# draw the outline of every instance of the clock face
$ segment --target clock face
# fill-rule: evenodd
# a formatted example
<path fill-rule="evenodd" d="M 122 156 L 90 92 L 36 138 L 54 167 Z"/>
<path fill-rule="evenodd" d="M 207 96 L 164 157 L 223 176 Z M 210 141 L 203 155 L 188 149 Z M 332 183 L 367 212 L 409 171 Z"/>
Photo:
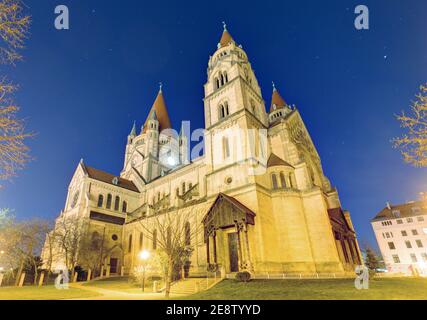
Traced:
<path fill-rule="evenodd" d="M 79 197 L 79 191 L 78 191 L 76 192 L 75 192 L 74 196 L 73 196 L 71 204 L 71 208 L 75 208 L 75 207 L 77 204 Z"/>

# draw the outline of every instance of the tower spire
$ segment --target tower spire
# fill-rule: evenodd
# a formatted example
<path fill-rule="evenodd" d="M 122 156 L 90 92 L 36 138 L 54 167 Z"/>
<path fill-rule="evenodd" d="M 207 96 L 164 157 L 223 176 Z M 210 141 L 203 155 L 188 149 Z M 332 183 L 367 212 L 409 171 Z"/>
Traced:
<path fill-rule="evenodd" d="M 218 45 L 218 48 L 221 48 L 226 46 L 235 41 L 233 39 L 232 37 L 228 31 L 227 29 L 227 25 L 225 21 L 222 22 L 223 26 L 223 32 L 222 36 Z"/>
<path fill-rule="evenodd" d="M 136 121 L 134 121 L 132 129 L 130 133 L 130 136 L 136 136 Z"/>
<path fill-rule="evenodd" d="M 276 87 L 274 82 L 272 82 L 273 88 L 273 89 L 270 112 L 272 112 L 277 109 L 283 108 L 287 106 L 287 104 L 280 94 Z"/>

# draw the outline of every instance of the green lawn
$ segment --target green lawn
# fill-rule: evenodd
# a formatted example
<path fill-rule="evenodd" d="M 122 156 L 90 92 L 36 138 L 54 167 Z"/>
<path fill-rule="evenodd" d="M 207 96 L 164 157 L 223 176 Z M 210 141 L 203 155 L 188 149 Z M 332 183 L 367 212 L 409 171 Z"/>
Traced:
<path fill-rule="evenodd" d="M 248 283 L 241 283 L 234 280 L 225 280 L 210 290 L 186 297 L 186 299 L 203 300 L 314 300 L 379 300 L 408 299 L 427 300 L 427 279 L 403 278 L 387 279 L 371 280 L 369 290 L 357 290 L 354 285 L 354 280 L 349 279 L 313 280 L 254 280 Z"/>
<path fill-rule="evenodd" d="M 86 298 L 98 296 L 100 294 L 84 290 L 74 288 L 70 288 L 67 290 L 58 290 L 53 286 L 37 287 L 33 287 L 27 286 L 29 287 L 16 288 L 18 287 L 10 287 L 0 288 L 0 300 L 61 300 L 65 299 Z"/>

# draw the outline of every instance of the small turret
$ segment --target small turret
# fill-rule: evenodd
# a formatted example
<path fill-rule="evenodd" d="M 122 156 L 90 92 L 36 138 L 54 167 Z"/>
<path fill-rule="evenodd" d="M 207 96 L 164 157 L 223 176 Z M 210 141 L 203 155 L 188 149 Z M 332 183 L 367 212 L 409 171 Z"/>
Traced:
<path fill-rule="evenodd" d="M 273 87 L 273 91 L 272 95 L 271 104 L 269 115 L 269 120 L 270 124 L 275 122 L 283 118 L 290 113 L 291 109 L 284 99 L 281 96 L 279 92 L 276 87 L 274 82 L 272 82 Z"/>
<path fill-rule="evenodd" d="M 136 123 L 134 120 L 133 126 L 129 135 L 128 136 L 128 144 L 131 144 L 133 140 L 136 136 Z"/>
<path fill-rule="evenodd" d="M 181 130 L 179 136 L 179 145 L 180 163 L 183 165 L 185 165 L 189 163 L 189 158 L 188 139 L 185 130 L 184 126 L 184 122 L 183 121 L 181 128 Z"/>

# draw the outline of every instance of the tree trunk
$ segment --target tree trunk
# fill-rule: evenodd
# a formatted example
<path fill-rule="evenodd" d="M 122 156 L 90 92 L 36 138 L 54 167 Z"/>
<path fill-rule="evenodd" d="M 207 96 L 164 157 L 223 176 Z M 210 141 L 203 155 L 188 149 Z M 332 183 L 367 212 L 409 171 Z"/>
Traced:
<path fill-rule="evenodd" d="M 24 260 L 22 257 L 21 260 L 20 267 L 19 267 L 15 281 L 15 286 L 18 286 L 19 284 L 20 278 L 23 270 L 24 264 Z"/>
<path fill-rule="evenodd" d="M 168 262 L 167 272 L 166 274 L 165 281 L 166 279 L 165 293 L 165 297 L 168 298 L 169 298 L 170 294 L 170 291 L 173 274 L 173 260 L 170 258 Z"/>

